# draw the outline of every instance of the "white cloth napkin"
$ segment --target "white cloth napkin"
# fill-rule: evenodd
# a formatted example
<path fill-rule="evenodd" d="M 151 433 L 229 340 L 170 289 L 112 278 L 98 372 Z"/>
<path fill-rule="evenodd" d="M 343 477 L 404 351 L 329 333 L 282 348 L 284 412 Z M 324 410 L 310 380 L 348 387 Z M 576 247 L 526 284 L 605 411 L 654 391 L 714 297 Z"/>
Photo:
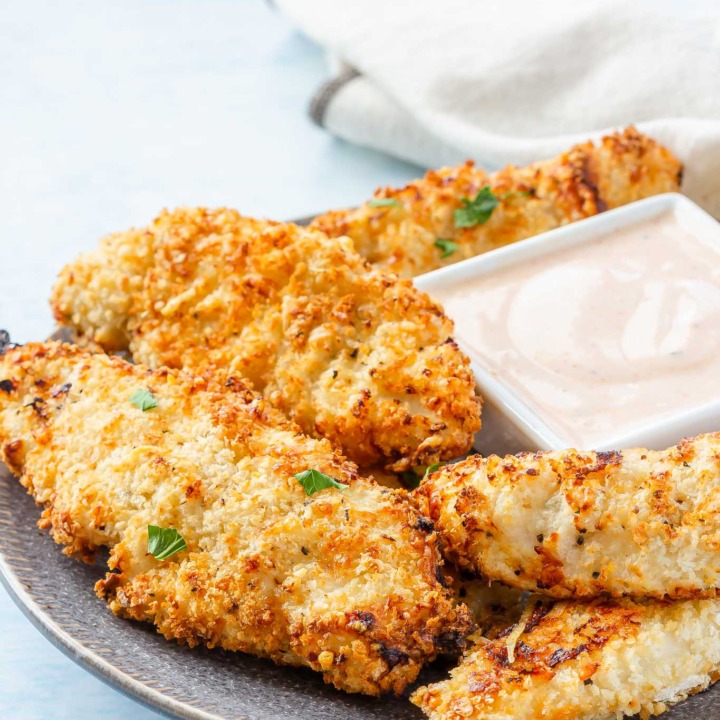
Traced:
<path fill-rule="evenodd" d="M 506 163 L 521 165 L 558 154 L 573 144 L 632 123 L 673 150 L 686 165 L 683 191 L 720 218 L 720 2 L 713 0 L 686 2 L 615 0 L 377 0 L 274 0 L 306 34 L 325 47 L 333 59 L 331 80 L 318 91 L 310 107 L 315 120 L 336 135 L 430 167 L 457 163 L 469 157 L 490 169 Z"/>

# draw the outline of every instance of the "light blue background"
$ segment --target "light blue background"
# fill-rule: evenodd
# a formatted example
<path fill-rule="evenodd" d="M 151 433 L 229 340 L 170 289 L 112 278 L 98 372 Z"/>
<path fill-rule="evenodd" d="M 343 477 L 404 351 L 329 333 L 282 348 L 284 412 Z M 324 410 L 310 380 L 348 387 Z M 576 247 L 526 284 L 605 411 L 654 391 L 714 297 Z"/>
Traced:
<path fill-rule="evenodd" d="M 121 2 L 24 0 L 4 5 L 0 27 L 0 323 L 18 341 L 46 338 L 54 326 L 46 302 L 56 272 L 82 249 L 93 247 L 101 234 L 148 222 L 160 208 L 182 204 L 228 205 L 256 215 L 282 219 L 355 203 L 365 198 L 377 185 L 402 183 L 417 175 L 419 169 L 332 139 L 305 117 L 308 98 L 326 75 L 322 52 L 296 33 L 284 19 L 261 0 L 127 0 Z M 159 717 L 110 689 L 65 658 L 31 626 L 0 587 L 0 719 L 5 720 L 144 720 Z"/>

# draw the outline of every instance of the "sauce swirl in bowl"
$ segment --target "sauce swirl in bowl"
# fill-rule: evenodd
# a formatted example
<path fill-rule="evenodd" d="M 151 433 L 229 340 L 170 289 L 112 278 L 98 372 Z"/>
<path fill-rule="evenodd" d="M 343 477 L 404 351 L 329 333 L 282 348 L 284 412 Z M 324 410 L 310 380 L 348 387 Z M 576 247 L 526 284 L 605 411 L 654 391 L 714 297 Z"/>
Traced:
<path fill-rule="evenodd" d="M 521 252 L 494 265 L 477 263 L 478 273 L 466 272 L 420 283 L 421 288 L 433 295 L 455 322 L 457 339 L 483 373 L 477 372 L 483 393 L 482 374 L 492 376 L 542 423 L 561 444 L 585 448 L 612 446 L 615 438 L 643 436 L 643 430 L 720 401 L 720 224 L 709 235 L 674 208 L 668 207 L 639 219 L 630 212 L 628 222 L 577 242 L 550 243 L 550 232 L 545 251 Z M 690 202 L 681 197 L 680 211 Z M 540 236 L 533 241 L 539 249 Z"/>

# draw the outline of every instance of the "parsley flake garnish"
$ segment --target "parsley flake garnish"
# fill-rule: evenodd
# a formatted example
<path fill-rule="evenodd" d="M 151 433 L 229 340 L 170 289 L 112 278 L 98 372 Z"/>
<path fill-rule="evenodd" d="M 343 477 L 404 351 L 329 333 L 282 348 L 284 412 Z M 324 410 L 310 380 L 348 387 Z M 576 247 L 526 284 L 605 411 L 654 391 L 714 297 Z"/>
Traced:
<path fill-rule="evenodd" d="M 494 194 L 489 186 L 485 186 L 479 190 L 474 199 L 462 198 L 463 207 L 455 210 L 454 215 L 455 226 L 458 228 L 465 228 L 486 223 L 499 203 L 498 197 Z"/>
<path fill-rule="evenodd" d="M 458 247 L 457 243 L 451 240 L 441 238 L 437 238 L 434 243 L 435 247 L 439 248 L 442 252 L 441 255 L 441 259 L 447 258 L 453 254 L 457 251 Z"/>
<path fill-rule="evenodd" d="M 187 549 L 186 543 L 177 530 L 170 528 L 164 528 L 153 525 L 147 525 L 148 539 L 148 552 L 152 554 L 157 561 L 163 561 L 182 551 Z"/>
<path fill-rule="evenodd" d="M 396 199 L 392 198 L 374 198 L 367 202 L 370 207 L 396 207 L 400 205 L 400 204 Z"/>
<path fill-rule="evenodd" d="M 329 488 L 335 488 L 341 490 L 345 489 L 349 486 L 339 482 L 327 475 L 315 469 L 310 469 L 293 475 L 303 487 L 308 497 L 321 490 Z"/>
<path fill-rule="evenodd" d="M 154 395 L 148 389 L 137 389 L 130 398 L 131 403 L 144 412 L 157 407 L 158 403 Z"/>
<path fill-rule="evenodd" d="M 423 478 L 423 480 L 428 477 L 428 475 L 436 471 L 440 468 L 440 464 L 439 463 L 435 463 L 428 466 L 425 471 Z"/>

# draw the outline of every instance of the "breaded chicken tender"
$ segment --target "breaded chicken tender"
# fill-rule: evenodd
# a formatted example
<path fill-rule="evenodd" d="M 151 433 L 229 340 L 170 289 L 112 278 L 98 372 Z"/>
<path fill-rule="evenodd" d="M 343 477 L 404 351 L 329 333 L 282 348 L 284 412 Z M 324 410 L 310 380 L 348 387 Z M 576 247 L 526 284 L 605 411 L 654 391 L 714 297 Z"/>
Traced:
<path fill-rule="evenodd" d="M 355 209 L 332 211 L 315 219 L 311 225 L 331 236 L 350 236 L 360 254 L 376 265 L 410 278 L 648 196 L 679 189 L 682 165 L 667 149 L 630 127 L 601 139 L 597 145 L 589 142 L 575 146 L 561 156 L 522 168 L 510 166 L 489 175 L 469 161 L 463 165 L 428 172 L 424 177 L 400 189 L 383 188 L 377 191 L 374 199 Z M 466 202 L 476 200 L 482 190 L 476 212 L 460 223 L 456 222 L 455 211 L 464 209 Z"/>
<path fill-rule="evenodd" d="M 665 711 L 668 706 L 704 689 L 718 678 L 720 667 L 720 599 L 638 602 L 627 598 L 620 600 L 596 600 L 585 603 L 534 601 L 516 627 L 509 627 L 492 640 L 480 638 L 449 679 L 419 688 L 410 698 L 433 720 L 600 720 L 640 713 L 642 718 Z"/>
<path fill-rule="evenodd" d="M 456 606 L 445 586 L 433 527 L 412 508 L 403 495 L 364 478 L 325 440 L 311 439 L 237 379 L 189 377 L 173 370 L 151 371 L 105 355 L 92 355 L 79 348 L 51 342 L 9 349 L 0 360 L 0 445 L 5 461 L 44 509 L 41 524 L 68 553 L 89 560 L 100 546 L 110 547 L 109 572 L 95 587 L 117 615 L 152 623 L 168 639 L 251 653 L 285 664 L 311 667 L 340 689 L 374 695 L 402 691 L 439 651 L 458 649 L 471 624 L 464 606 Z M 178 532 L 188 548 L 160 561 L 148 550 L 149 524 Z M 313 468 L 348 486 L 323 488 L 309 496 L 295 475 Z"/>
<path fill-rule="evenodd" d="M 474 456 L 429 475 L 416 492 L 417 501 L 435 523 L 448 556 L 461 567 L 520 589 L 535 591 L 557 598 L 589 597 L 597 595 L 682 598 L 715 596 L 720 585 L 720 432 L 687 439 L 663 452 L 635 449 L 613 452 L 554 451 L 503 457 Z"/>
<path fill-rule="evenodd" d="M 231 210 L 185 209 L 161 214 L 148 228 L 107 236 L 96 250 L 81 256 L 62 271 L 51 300 L 57 320 L 110 350 L 129 350 L 135 360 L 152 367 L 168 366 L 196 371 L 214 365 L 246 379 L 308 435 L 327 438 L 357 464 L 382 466 L 396 472 L 456 457 L 467 451 L 480 424 L 480 402 L 468 361 L 452 339 L 453 325 L 434 301 L 405 281 L 366 265 L 347 238 L 329 239 L 322 233 L 293 225 L 248 219 Z"/>

